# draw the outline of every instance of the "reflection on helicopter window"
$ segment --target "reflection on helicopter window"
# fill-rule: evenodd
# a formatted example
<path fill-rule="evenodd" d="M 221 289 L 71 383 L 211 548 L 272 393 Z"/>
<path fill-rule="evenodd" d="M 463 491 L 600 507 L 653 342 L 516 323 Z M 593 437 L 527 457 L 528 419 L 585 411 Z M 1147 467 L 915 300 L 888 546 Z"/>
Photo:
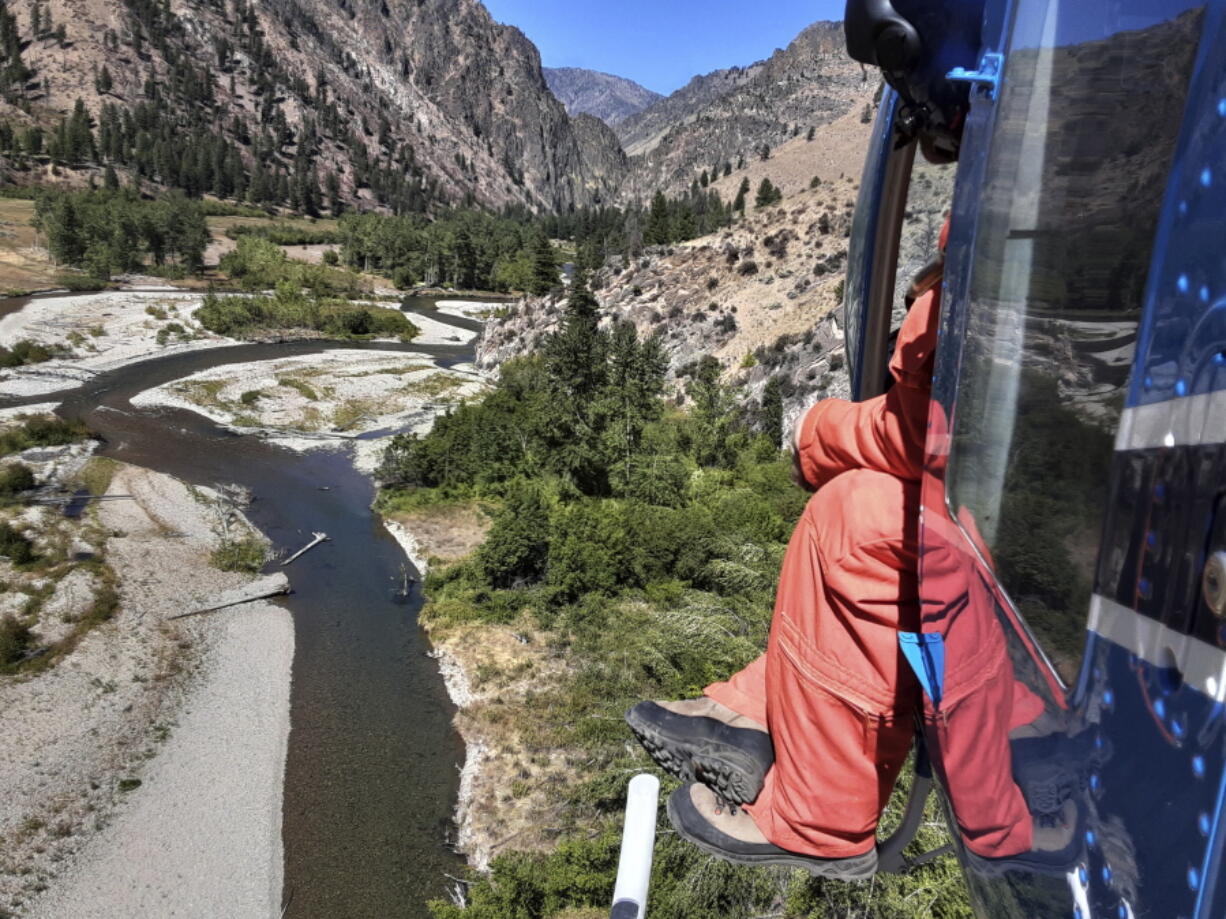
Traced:
<path fill-rule="evenodd" d="M 937 252 L 941 230 L 953 196 L 955 169 L 954 164 L 932 164 L 917 155 L 910 177 L 905 214 L 900 237 L 891 328 L 895 331 L 900 327 L 907 311 L 906 298 L 912 283 L 933 260 Z"/>
<path fill-rule="evenodd" d="M 1171 0 L 1125 0 L 1108 4 L 1072 0 L 1021 0 L 1006 64 L 978 228 L 948 481 L 951 509 L 972 514 L 1002 584 L 1066 682 L 1075 680 L 1099 543 L 1113 444 L 1134 351 L 1153 239 L 1201 30 L 1204 7 Z"/>

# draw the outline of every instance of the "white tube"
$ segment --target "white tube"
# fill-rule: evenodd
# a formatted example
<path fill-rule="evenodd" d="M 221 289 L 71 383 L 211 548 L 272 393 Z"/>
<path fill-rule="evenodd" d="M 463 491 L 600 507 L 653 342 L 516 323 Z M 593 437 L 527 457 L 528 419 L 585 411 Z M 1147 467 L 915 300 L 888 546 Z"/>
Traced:
<path fill-rule="evenodd" d="M 627 796 L 625 821 L 611 919 L 644 919 L 653 857 L 659 789 L 659 780 L 653 775 L 639 774 L 630 781 Z"/>

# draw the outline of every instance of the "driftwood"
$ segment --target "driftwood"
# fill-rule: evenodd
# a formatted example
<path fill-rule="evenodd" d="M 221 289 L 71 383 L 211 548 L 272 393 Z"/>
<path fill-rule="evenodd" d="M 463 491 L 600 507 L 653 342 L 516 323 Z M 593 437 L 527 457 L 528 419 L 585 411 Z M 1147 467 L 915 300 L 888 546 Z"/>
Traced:
<path fill-rule="evenodd" d="M 168 620 L 176 620 L 222 610 L 238 605 L 288 593 L 290 586 L 287 576 L 283 574 L 274 574 L 260 579 L 246 586 L 225 592 L 217 596 L 206 606 L 187 612 L 168 617 Z"/>
<path fill-rule="evenodd" d="M 297 552 L 281 563 L 283 567 L 287 566 L 317 545 L 329 539 L 326 533 L 316 532 L 312 541 Z"/>

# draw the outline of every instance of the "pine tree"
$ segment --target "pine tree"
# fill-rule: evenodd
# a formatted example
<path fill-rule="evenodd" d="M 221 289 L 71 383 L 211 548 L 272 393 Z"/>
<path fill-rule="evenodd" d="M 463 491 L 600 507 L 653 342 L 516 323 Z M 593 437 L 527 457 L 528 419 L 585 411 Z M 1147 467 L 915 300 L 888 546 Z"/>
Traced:
<path fill-rule="evenodd" d="M 456 232 L 454 242 L 456 271 L 455 275 L 457 286 L 464 289 L 475 289 L 478 285 L 478 277 L 477 253 L 471 235 L 466 227 L 461 226 Z"/>
<path fill-rule="evenodd" d="M 732 206 L 733 211 L 740 212 L 743 216 L 746 209 L 747 197 L 751 187 L 748 177 L 744 177 Z"/>
<path fill-rule="evenodd" d="M 674 240 L 669 204 L 662 191 L 657 191 L 653 198 L 649 215 L 645 240 L 648 245 L 667 245 Z"/>
<path fill-rule="evenodd" d="M 756 193 L 755 202 L 756 207 L 760 208 L 769 206 L 777 203 L 782 200 L 782 192 L 775 187 L 768 178 L 764 177 Z"/>
<path fill-rule="evenodd" d="M 325 189 L 329 205 L 329 210 L 334 218 L 339 217 L 344 213 L 345 205 L 339 178 L 336 172 L 330 170 L 325 177 Z"/>
<path fill-rule="evenodd" d="M 721 365 L 713 356 L 706 355 L 699 362 L 694 375 L 686 390 L 694 404 L 691 417 L 693 427 L 692 442 L 695 458 L 701 465 L 728 468 L 735 460 L 736 453 L 729 441 L 735 427 L 734 399 L 728 389 L 720 383 Z"/>
<path fill-rule="evenodd" d="M 810 142 L 814 141 L 816 133 L 816 126 L 811 126 L 808 130 L 806 140 Z"/>
<path fill-rule="evenodd" d="M 539 296 L 547 295 L 558 283 L 558 269 L 556 257 L 553 247 L 548 238 L 541 232 L 534 242 L 532 255 L 533 263 L 533 273 L 530 293 Z"/>
<path fill-rule="evenodd" d="M 783 426 L 784 410 L 781 382 L 779 376 L 772 376 L 764 388 L 761 403 L 761 410 L 759 420 L 760 429 L 775 448 L 783 448 Z"/>
<path fill-rule="evenodd" d="M 550 416 L 547 420 L 549 461 L 556 472 L 589 495 L 607 490 L 601 435 L 605 419 L 597 398 L 606 380 L 607 336 L 599 330 L 598 303 L 589 288 L 586 272 L 577 271 L 571 281 L 562 327 L 545 340 L 544 359 L 550 386 Z"/>
<path fill-rule="evenodd" d="M 95 80 L 95 89 L 101 95 L 109 93 L 113 87 L 113 80 L 108 68 L 104 65 Z"/>
<path fill-rule="evenodd" d="M 625 493 L 633 475 L 634 459 L 641 450 L 644 430 L 649 423 L 659 418 L 662 410 L 661 395 L 668 364 L 666 356 L 654 337 L 640 344 L 634 325 L 629 322 L 617 322 L 608 341 L 607 379 L 603 397 L 603 414 L 609 419 L 605 438 L 609 456 L 605 463 L 611 470 L 615 492 Z"/>
<path fill-rule="evenodd" d="M 73 112 L 67 123 L 64 144 L 61 154 L 74 164 L 91 161 L 95 154 L 95 148 L 92 130 L 92 120 L 82 100 L 78 98 L 75 103 Z"/>

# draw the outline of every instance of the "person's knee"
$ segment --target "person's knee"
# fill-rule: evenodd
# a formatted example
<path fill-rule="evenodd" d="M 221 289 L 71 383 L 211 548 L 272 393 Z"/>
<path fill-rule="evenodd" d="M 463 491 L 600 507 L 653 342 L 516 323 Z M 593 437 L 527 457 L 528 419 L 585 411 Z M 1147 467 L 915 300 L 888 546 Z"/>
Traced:
<path fill-rule="evenodd" d="M 885 473 L 869 470 L 851 470 L 840 475 L 823 486 L 809 501 L 804 513 L 804 520 L 818 532 L 831 535 L 837 532 L 842 536 L 841 542 L 853 544 L 886 538 L 902 538 L 910 519 L 918 513 L 918 486 Z"/>

